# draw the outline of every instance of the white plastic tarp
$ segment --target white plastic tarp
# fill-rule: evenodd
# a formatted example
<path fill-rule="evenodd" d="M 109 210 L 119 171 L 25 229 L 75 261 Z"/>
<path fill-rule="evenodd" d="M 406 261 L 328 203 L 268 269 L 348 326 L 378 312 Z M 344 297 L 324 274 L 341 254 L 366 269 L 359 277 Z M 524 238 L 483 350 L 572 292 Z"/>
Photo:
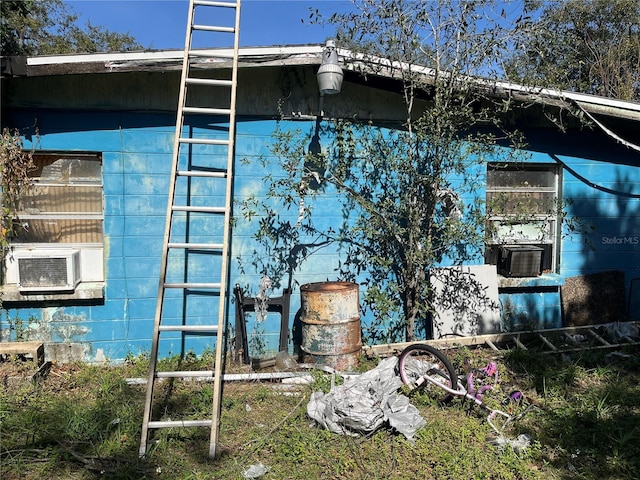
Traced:
<path fill-rule="evenodd" d="M 403 384 L 396 372 L 397 357 L 390 357 L 381 361 L 377 367 L 360 375 L 346 378 L 343 385 L 333 386 L 327 395 L 320 391 L 313 393 L 307 407 L 307 414 L 321 426 L 335 433 L 354 436 L 372 432 L 383 426 L 388 425 L 411 440 L 419 429 L 427 424 L 406 396 L 397 393 L 398 388 Z"/>

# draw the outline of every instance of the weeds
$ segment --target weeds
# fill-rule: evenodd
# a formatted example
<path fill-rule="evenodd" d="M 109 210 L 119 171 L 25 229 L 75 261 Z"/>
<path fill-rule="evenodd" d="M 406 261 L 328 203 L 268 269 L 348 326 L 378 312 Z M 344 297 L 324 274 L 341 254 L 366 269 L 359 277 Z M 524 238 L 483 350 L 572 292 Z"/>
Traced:
<path fill-rule="evenodd" d="M 484 414 L 456 400 L 444 406 L 417 392 L 410 397 L 428 423 L 411 442 L 384 429 L 360 438 L 340 436 L 314 426 L 306 415 L 306 405 L 313 390 L 329 391 L 332 376 L 319 371 L 311 373 L 315 383 L 283 391 L 280 384 L 227 382 L 223 389 L 219 458 L 208 459 L 209 429 L 161 429 L 154 434 L 149 454 L 141 461 L 138 456 L 145 387 L 128 385 L 125 378 L 146 376 L 148 358 L 130 356 L 122 366 L 55 365 L 48 376 L 36 383 L 11 377 L 27 371 L 26 364 L 0 363 L 0 479 L 143 479 L 238 479 L 249 466 L 260 462 L 270 468 L 264 479 L 332 478 L 337 479 L 436 479 L 483 478 L 509 479 L 606 478 L 640 478 L 640 373 L 634 352 L 624 361 L 608 364 L 606 354 L 561 359 L 517 350 L 502 358 L 493 358 L 500 365 L 501 387 L 488 392 L 489 400 L 498 404 L 510 389 L 523 390 L 528 404 L 534 406 L 510 429 L 509 434 L 527 433 L 532 439 L 530 447 L 520 452 L 495 446 Z M 210 414 L 213 386 L 208 382 L 178 381 L 161 383 L 160 394 L 166 396 L 166 402 L 158 413 L 186 418 L 205 417 Z M 204 369 L 210 362 L 210 352 L 203 356 L 187 355 L 162 360 L 168 365 Z M 468 357 L 481 366 L 493 352 L 466 349 L 452 356 L 457 366 Z M 517 413 L 524 405 L 506 406 Z"/>

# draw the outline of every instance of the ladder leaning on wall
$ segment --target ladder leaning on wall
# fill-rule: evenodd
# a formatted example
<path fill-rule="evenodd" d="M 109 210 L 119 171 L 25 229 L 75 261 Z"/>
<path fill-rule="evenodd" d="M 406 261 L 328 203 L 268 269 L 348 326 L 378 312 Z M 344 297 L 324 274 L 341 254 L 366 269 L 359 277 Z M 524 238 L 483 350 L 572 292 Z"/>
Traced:
<path fill-rule="evenodd" d="M 220 1 L 190 0 L 181 78 L 161 266 L 139 454 L 141 458 L 148 453 L 150 431 L 154 429 L 186 427 L 211 427 L 209 457 L 215 457 L 218 437 L 222 386 L 223 344 L 226 315 L 229 243 L 231 213 L 239 36 L 240 1 Z M 211 419 L 154 420 L 154 389 L 159 379 L 186 379 L 194 377 L 211 377 L 213 381 L 213 402 Z M 214 364 L 212 371 L 157 371 L 161 340 L 173 345 L 179 341 L 183 355 L 189 336 L 215 338 Z M 198 60 L 211 56 L 211 52 L 194 49 L 194 31 L 200 40 L 203 36 L 218 42 L 233 38 L 233 47 L 225 50 L 229 55 L 216 51 L 216 58 L 225 57 L 230 64 L 230 77 L 220 78 L 197 69 Z M 206 320 L 213 315 L 210 308 L 204 306 L 203 298 L 217 303 L 218 321 Z M 228 128 L 211 128 L 212 118 L 228 121 Z M 219 204 L 211 205 L 203 198 L 220 198 Z M 182 312 L 176 312 L 175 303 L 182 300 Z M 220 98 L 224 98 L 224 105 L 210 105 Z M 206 23 L 196 23 L 196 11 L 199 20 L 207 18 Z M 215 277 L 213 282 L 208 277 L 213 271 Z M 213 182 L 205 186 L 195 182 Z M 203 265 L 216 265 L 212 270 Z M 191 299 L 197 308 L 192 311 Z"/>

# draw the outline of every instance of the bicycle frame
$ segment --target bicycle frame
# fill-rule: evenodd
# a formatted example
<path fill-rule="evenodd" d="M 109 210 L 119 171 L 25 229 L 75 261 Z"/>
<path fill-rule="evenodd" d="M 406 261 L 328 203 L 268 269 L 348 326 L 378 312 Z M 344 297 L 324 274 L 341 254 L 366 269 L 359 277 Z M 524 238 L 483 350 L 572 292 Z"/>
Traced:
<path fill-rule="evenodd" d="M 498 435 L 502 435 L 502 431 L 512 421 L 512 416 L 506 412 L 496 409 L 492 409 L 482 402 L 482 394 L 486 389 L 476 392 L 473 386 L 473 375 L 471 372 L 467 375 L 468 385 L 471 385 L 472 391 L 468 391 L 465 387 L 458 382 L 458 390 L 454 389 L 434 378 L 428 375 L 421 376 L 416 383 L 416 387 L 420 386 L 426 381 L 442 389 L 452 395 L 458 396 L 472 401 L 477 405 L 489 412 L 487 421 L 492 428 Z M 500 429 L 495 425 L 493 421 L 497 415 L 506 418 Z"/>

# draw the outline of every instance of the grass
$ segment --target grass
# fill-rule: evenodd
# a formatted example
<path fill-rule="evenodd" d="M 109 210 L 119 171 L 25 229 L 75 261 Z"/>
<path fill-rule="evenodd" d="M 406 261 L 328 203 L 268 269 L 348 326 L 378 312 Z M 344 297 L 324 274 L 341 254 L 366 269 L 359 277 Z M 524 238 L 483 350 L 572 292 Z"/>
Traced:
<path fill-rule="evenodd" d="M 320 372 L 313 372 L 314 383 L 283 392 L 280 383 L 258 382 L 229 382 L 224 385 L 218 459 L 208 459 L 209 430 L 201 428 L 156 430 L 149 454 L 141 461 L 138 456 L 145 387 L 126 383 L 125 378 L 146 376 L 146 358 L 135 357 L 120 366 L 54 365 L 49 375 L 36 382 L 29 381 L 30 364 L 13 361 L 0 365 L 0 478 L 5 479 L 238 479 L 252 465 L 262 464 L 269 469 L 262 479 L 409 479 L 631 479 L 640 477 L 640 358 L 636 350 L 612 362 L 606 351 L 561 358 L 517 350 L 507 355 L 493 358 L 498 364 L 502 383 L 485 397 L 496 406 L 513 389 L 521 390 L 534 406 L 510 431 L 513 436 L 526 432 L 533 440 L 523 452 L 495 445 L 483 413 L 456 399 L 445 407 L 419 394 L 412 394 L 411 401 L 427 421 L 427 426 L 418 432 L 413 443 L 385 428 L 361 438 L 336 435 L 313 425 L 305 413 L 310 394 L 317 389 L 328 390 L 331 378 Z M 206 417 L 211 411 L 212 384 L 201 382 L 166 381 L 157 388 L 161 416 Z M 475 366 L 483 366 L 494 351 L 458 349 L 447 353 L 459 370 L 465 357 L 471 357 Z M 168 359 L 164 362 L 192 369 L 211 360 L 209 353 L 202 358 Z M 363 362 L 363 371 L 375 365 L 375 358 Z"/>

